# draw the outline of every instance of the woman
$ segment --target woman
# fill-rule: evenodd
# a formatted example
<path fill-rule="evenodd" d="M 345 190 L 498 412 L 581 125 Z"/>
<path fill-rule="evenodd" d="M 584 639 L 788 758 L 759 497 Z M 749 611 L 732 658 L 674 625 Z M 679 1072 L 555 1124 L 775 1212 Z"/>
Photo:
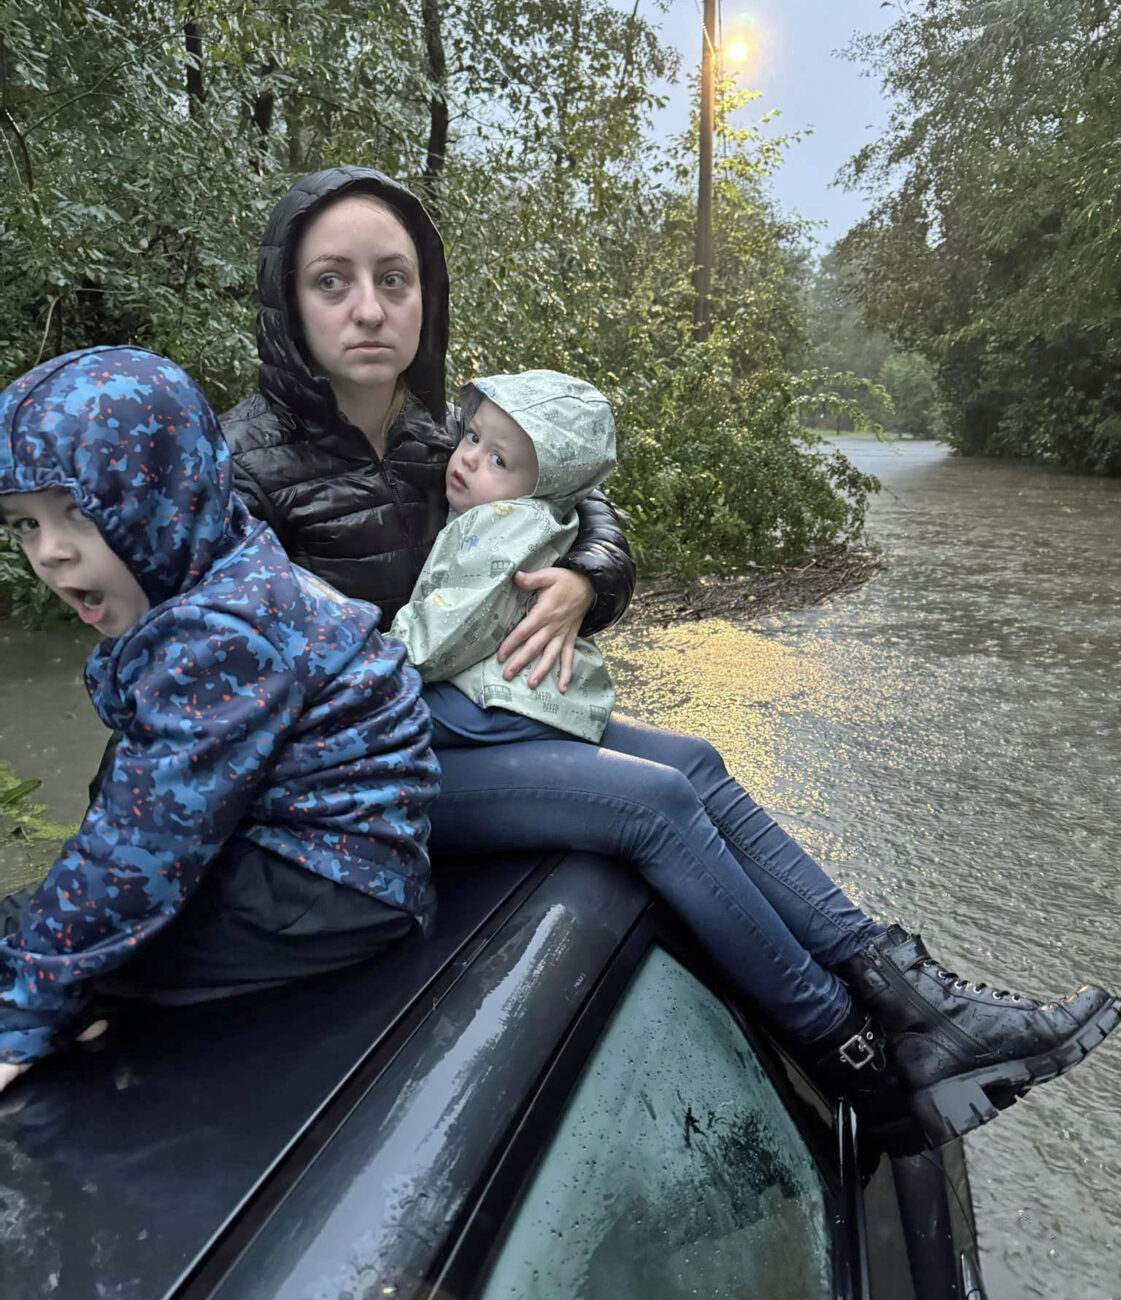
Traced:
<path fill-rule="evenodd" d="M 445 363 L 448 334 L 448 284 L 442 242 L 418 200 L 402 187 L 362 169 L 343 168 L 303 178 L 276 207 L 263 238 L 259 259 L 259 391 L 222 418 L 236 460 L 238 489 L 258 515 L 273 526 L 295 560 L 337 586 L 380 605 L 385 628 L 408 597 L 435 535 L 445 522 L 444 469 L 460 433 L 456 414 L 445 403 Z M 635 575 L 624 537 L 601 493 L 581 509 L 581 532 L 565 567 L 538 573 L 523 584 L 539 596 L 519 635 L 511 674 L 542 653 L 546 655 L 534 676 L 541 678 L 582 623 L 592 633 L 617 619 L 628 603 Z M 366 237 L 387 240 L 381 278 L 394 287 L 370 300 L 369 309 L 385 320 L 349 322 L 350 304 L 333 289 L 349 268 L 337 255 L 366 247 Z M 311 217 L 323 210 L 305 266 L 294 265 L 297 244 Z M 354 202 L 355 194 L 384 195 L 405 224 L 368 202 Z M 314 350 L 308 350 L 304 317 L 313 325 Z"/>
<path fill-rule="evenodd" d="M 564 740 L 472 747 L 470 740 L 440 751 L 444 782 L 431 819 L 435 854 L 468 844 L 502 850 L 603 847 L 577 809 L 582 799 L 607 802 L 625 827 L 630 807 L 674 808 L 677 820 L 693 813 L 714 823 L 738 867 L 700 893 L 675 877 L 650 880 L 681 916 L 709 934 L 723 930 L 723 964 L 754 963 L 752 985 L 771 989 L 761 1008 L 793 1038 L 824 1080 L 855 1101 L 901 1150 L 939 1144 L 990 1119 L 1034 1083 L 1072 1066 L 1121 1021 L 1121 1004 L 1099 989 L 1084 989 L 1061 1005 L 1050 1006 L 961 981 L 930 958 L 918 937 L 868 919 L 728 775 L 718 755 L 703 741 L 613 719 L 599 747 Z M 303 178 L 278 204 L 266 230 L 259 258 L 261 389 L 222 420 L 235 460 L 235 481 L 254 512 L 274 526 L 294 559 L 354 596 L 380 604 L 386 626 L 411 589 L 445 513 L 444 469 L 459 432 L 458 415 L 444 406 L 444 361 L 447 339 L 447 278 L 440 237 L 415 196 L 377 172 L 342 167 Z M 623 612 L 633 576 L 624 540 L 602 499 L 583 515 L 581 533 L 563 568 L 517 578 L 538 596 L 531 612 L 500 648 L 508 677 L 534 662 L 529 682 L 535 686 L 556 663 L 565 683 L 577 631 L 592 633 Z"/>

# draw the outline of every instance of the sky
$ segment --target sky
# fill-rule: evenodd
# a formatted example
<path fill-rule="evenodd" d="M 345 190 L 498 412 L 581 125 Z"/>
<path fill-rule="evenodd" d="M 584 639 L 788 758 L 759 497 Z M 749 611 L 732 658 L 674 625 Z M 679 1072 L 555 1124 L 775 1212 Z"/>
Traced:
<path fill-rule="evenodd" d="M 740 35 L 748 42 L 750 53 L 738 83 L 763 93 L 741 116 L 754 120 L 773 107 L 782 110 L 775 130 L 790 131 L 812 127 L 814 133 L 791 147 L 781 171 L 773 178 L 772 188 L 781 208 L 827 224 L 817 235 L 824 245 L 837 239 L 866 213 L 867 198 L 830 185 L 840 167 L 866 143 L 876 138 L 887 124 L 888 108 L 876 79 L 863 76 L 860 66 L 840 56 L 854 34 L 882 30 L 896 18 L 899 9 L 870 0 L 723 0 L 724 46 Z M 700 62 L 702 33 L 701 0 L 672 0 L 668 13 L 661 13 L 652 0 L 640 0 L 640 14 L 662 29 L 663 39 L 682 54 L 680 85 L 660 87 L 671 101 L 654 119 L 655 134 L 661 138 L 684 130 L 688 116 L 687 70 Z M 616 0 L 623 7 L 633 7 L 624 0 Z"/>

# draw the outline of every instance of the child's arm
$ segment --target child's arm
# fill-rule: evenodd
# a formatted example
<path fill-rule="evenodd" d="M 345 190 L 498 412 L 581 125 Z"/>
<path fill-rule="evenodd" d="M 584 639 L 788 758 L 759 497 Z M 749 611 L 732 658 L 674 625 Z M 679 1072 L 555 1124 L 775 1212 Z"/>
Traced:
<path fill-rule="evenodd" d="M 494 653 L 512 626 L 522 617 L 533 594 L 519 590 L 512 580 L 516 570 L 534 570 L 552 565 L 565 551 L 558 541 L 561 532 L 547 509 L 532 501 L 520 500 L 475 508 L 456 518 L 442 531 L 422 571 L 410 600 L 398 613 L 388 633 L 404 642 L 410 662 L 426 681 L 444 681 Z"/>
<path fill-rule="evenodd" d="M 208 610 L 179 611 L 150 624 L 127 643 L 116 666 L 118 681 L 126 684 L 127 716 L 118 720 L 124 735 L 78 833 L 67 844 L 26 910 L 16 933 L 0 943 L 0 1063 L 19 1065 L 50 1053 L 71 1035 L 81 1014 L 88 980 L 121 966 L 175 916 L 244 814 L 279 744 L 300 713 L 302 690 L 286 660 L 270 642 L 245 623 Z"/>
<path fill-rule="evenodd" d="M 3 1092 L 6 1087 L 30 1068 L 32 1062 L 25 1062 L 21 1064 L 0 1064 L 0 1092 Z M 108 1028 L 108 1021 L 101 1019 L 93 1023 L 75 1037 L 77 1042 L 88 1042 L 98 1037 Z"/>

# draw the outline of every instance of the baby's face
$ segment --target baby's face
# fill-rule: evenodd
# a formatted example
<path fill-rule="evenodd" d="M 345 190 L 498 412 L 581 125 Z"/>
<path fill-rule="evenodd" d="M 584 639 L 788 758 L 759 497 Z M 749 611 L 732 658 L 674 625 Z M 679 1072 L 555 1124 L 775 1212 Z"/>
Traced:
<path fill-rule="evenodd" d="M 483 399 L 470 422 L 467 431 L 450 458 L 446 473 L 446 491 L 449 505 L 460 514 L 476 506 L 530 495 L 537 485 L 538 463 L 533 443 L 517 422 L 488 399 Z"/>
<path fill-rule="evenodd" d="M 0 520 L 15 533 L 38 578 L 78 612 L 82 621 L 95 627 L 102 637 L 118 637 L 131 628 L 150 607 L 147 597 L 123 561 L 107 545 L 94 523 L 81 513 L 69 492 L 53 487 L 37 493 L 0 495 Z"/>

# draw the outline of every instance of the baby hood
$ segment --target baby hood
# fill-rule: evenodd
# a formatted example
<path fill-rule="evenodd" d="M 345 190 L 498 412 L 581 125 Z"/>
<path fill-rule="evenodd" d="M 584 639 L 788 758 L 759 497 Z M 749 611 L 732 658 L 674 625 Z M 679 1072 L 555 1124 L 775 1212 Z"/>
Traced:
<path fill-rule="evenodd" d="M 516 421 L 533 441 L 538 460 L 539 478 L 532 496 L 544 499 L 567 511 L 580 502 L 609 475 L 615 464 L 615 427 L 609 403 L 597 389 L 583 380 L 550 370 L 532 370 L 513 375 L 498 375 L 475 380 L 464 388 L 460 397 L 467 422 L 484 396 L 492 401 Z"/>
<path fill-rule="evenodd" d="M 212 409 L 190 377 L 170 360 L 147 351 L 125 347 L 99 347 L 72 352 L 36 366 L 0 393 L 0 494 L 31 493 L 55 486 L 69 491 L 82 512 L 94 522 L 108 545 L 130 570 L 153 606 L 190 589 L 227 547 L 246 516 L 239 498 L 232 497 L 229 453 Z"/>

